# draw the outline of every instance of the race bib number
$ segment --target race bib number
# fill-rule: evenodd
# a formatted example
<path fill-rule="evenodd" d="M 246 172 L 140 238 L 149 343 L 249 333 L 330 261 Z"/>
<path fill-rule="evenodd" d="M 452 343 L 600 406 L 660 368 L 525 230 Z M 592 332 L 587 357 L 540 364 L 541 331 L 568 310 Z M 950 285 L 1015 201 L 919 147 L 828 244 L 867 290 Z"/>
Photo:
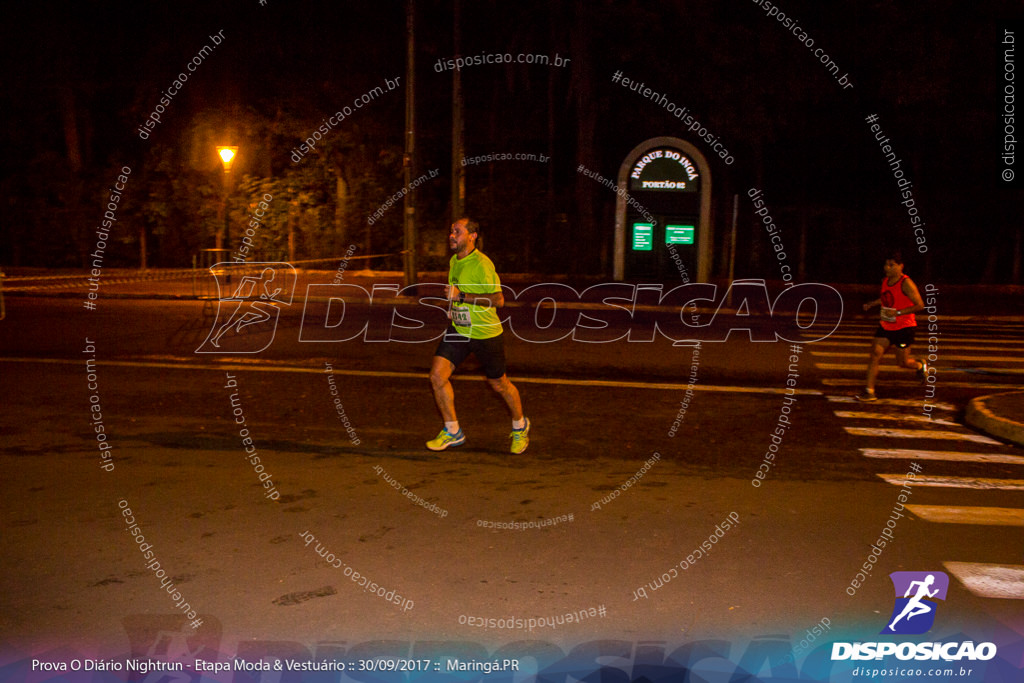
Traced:
<path fill-rule="evenodd" d="M 465 328 L 469 328 L 472 326 L 469 307 L 454 306 L 452 309 L 452 320 L 454 325 Z"/>

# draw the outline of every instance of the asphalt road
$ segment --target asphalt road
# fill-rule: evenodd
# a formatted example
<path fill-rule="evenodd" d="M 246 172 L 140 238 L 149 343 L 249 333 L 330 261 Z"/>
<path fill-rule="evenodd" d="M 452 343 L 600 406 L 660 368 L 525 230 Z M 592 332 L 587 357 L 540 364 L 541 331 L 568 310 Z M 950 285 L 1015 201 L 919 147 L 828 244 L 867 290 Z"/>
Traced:
<path fill-rule="evenodd" d="M 299 310 L 284 316 L 269 346 L 258 354 L 197 354 L 214 320 L 202 303 L 108 300 L 91 312 L 77 300 L 10 297 L 0 331 L 4 489 L 0 642 L 25 654 L 70 650 L 110 656 L 130 652 L 168 657 L 202 647 L 225 656 L 272 651 L 307 658 L 329 654 L 430 652 L 430 643 L 475 643 L 494 650 L 522 641 L 545 642 L 567 653 L 580 643 L 607 640 L 677 644 L 720 637 L 735 643 L 732 661 L 766 637 L 786 651 L 825 618 L 830 639 L 875 639 L 893 607 L 890 572 L 910 570 L 950 572 L 950 591 L 933 634 L 1008 641 L 1024 632 L 1018 599 L 979 596 L 948 563 L 1021 566 L 1020 525 L 941 523 L 910 512 L 894 519 L 893 538 L 851 595 L 854 579 L 893 512 L 907 475 L 958 478 L 954 485 L 910 487 L 909 503 L 936 509 L 1024 508 L 1019 485 L 1024 452 L 991 442 L 960 424 L 967 399 L 1016 383 L 1020 324 L 943 321 L 944 344 L 934 399 L 911 373 L 883 370 L 877 405 L 848 403 L 862 376 L 866 320 L 850 319 L 823 342 L 802 345 L 792 369 L 790 343 L 753 343 L 744 332 L 695 348 L 666 341 L 605 343 L 508 341 L 509 366 L 534 427 L 529 449 L 522 457 L 507 454 L 508 419 L 500 402 L 470 366 L 455 383 L 457 406 L 469 443 L 438 455 L 422 447 L 441 428 L 425 376 L 434 343 L 302 341 Z M 499 619 L 541 620 L 583 611 L 582 621 L 500 628 Z M 180 594 L 171 598 L 152 565 L 157 560 Z M 204 621 L 193 629 L 185 622 L 183 601 Z M 100 422 L 112 448 L 104 452 L 93 433 Z M 154 555 L 148 560 L 131 533 L 142 533 Z M 966 461 L 936 454 L 953 452 L 989 456 Z M 777 324 L 758 316 L 754 337 Z M 260 346 L 270 338 L 258 333 L 238 342 Z M 138 527 L 127 529 L 125 507 Z"/>

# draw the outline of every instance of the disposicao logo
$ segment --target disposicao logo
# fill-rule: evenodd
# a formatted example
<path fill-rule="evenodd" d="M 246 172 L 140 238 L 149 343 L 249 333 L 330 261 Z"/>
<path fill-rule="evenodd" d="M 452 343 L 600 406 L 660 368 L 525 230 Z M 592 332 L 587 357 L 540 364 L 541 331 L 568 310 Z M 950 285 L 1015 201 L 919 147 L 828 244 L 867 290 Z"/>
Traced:
<path fill-rule="evenodd" d="M 261 352 L 273 342 L 282 306 L 291 306 L 297 281 L 297 272 L 291 264 L 280 262 L 246 264 L 242 270 L 237 263 L 219 263 L 209 268 L 218 286 L 217 312 L 208 336 L 194 353 L 223 354 L 252 354 Z M 232 289 L 231 282 L 232 273 L 242 276 Z"/>
<path fill-rule="evenodd" d="M 905 571 L 890 573 L 895 593 L 895 604 L 887 625 L 880 633 L 884 635 L 917 635 L 927 633 L 934 623 L 939 600 L 945 600 L 949 584 L 948 575 L 940 571 L 922 572 Z M 831 660 L 879 660 L 894 655 L 898 660 L 941 661 L 988 661 L 997 655 L 996 645 L 990 642 L 975 643 L 971 641 L 953 642 L 833 642 Z"/>
<path fill-rule="evenodd" d="M 888 625 L 879 633 L 886 634 L 916 635 L 928 632 L 933 626 L 938 605 L 937 600 L 945 600 L 949 583 L 948 575 L 943 572 L 924 572 L 902 571 L 889 574 L 895 589 L 895 605 Z"/>

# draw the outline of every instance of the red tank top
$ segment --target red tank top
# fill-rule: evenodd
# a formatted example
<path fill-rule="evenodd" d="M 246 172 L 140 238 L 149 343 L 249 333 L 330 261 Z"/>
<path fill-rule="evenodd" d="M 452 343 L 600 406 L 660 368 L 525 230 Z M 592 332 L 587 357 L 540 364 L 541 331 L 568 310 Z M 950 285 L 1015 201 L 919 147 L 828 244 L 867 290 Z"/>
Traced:
<path fill-rule="evenodd" d="M 910 308 L 916 304 L 902 291 L 902 283 L 907 277 L 904 273 L 894 285 L 888 285 L 888 278 L 883 278 L 882 282 L 880 299 L 883 307 L 899 309 Z M 887 330 L 896 330 L 916 326 L 916 316 L 912 313 L 898 316 L 894 322 L 880 321 L 880 325 Z"/>

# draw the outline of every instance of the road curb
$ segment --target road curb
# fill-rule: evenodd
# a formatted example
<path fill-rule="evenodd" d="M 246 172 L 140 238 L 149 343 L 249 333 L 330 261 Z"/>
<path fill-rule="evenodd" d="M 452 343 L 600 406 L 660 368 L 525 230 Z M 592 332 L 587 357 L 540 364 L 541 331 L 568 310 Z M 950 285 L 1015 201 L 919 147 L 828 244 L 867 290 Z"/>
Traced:
<path fill-rule="evenodd" d="M 991 408 L 991 401 L 1004 400 L 1009 397 L 1019 397 L 1024 402 L 1024 392 L 1017 391 L 984 396 L 975 398 L 970 401 L 966 410 L 966 421 L 971 425 L 991 435 L 1014 443 L 1020 446 L 1024 446 L 1024 424 L 1004 416 L 997 415 Z"/>

